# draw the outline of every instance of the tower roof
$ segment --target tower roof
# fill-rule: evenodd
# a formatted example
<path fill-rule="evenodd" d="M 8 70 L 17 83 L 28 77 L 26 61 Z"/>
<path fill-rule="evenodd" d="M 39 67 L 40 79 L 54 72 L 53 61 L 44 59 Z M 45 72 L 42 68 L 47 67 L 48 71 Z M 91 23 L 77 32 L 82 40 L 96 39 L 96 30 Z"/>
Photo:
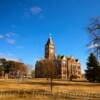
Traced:
<path fill-rule="evenodd" d="M 51 36 L 50 35 L 47 41 L 47 45 L 51 44 L 54 45 L 53 40 Z"/>

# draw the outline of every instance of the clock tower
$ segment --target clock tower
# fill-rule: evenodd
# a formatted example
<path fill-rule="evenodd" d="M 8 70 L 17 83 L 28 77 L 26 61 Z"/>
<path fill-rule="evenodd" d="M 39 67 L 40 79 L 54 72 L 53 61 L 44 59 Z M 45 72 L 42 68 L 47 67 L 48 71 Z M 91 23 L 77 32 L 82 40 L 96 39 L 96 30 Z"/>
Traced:
<path fill-rule="evenodd" d="M 46 44 L 45 45 L 45 58 L 48 59 L 54 59 L 55 57 L 55 49 L 53 41 L 51 36 L 49 36 L 49 37 Z"/>

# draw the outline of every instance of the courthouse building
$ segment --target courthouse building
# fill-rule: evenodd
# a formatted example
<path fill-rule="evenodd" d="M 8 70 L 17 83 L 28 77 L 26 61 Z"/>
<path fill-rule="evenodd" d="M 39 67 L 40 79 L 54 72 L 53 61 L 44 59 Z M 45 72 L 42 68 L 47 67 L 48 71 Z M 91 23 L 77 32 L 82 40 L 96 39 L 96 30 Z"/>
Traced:
<path fill-rule="evenodd" d="M 54 78 L 57 78 L 67 80 L 71 80 L 69 79 L 74 78 L 78 79 L 81 78 L 81 66 L 79 60 L 74 58 L 75 57 L 70 57 L 66 56 L 62 55 L 64 56 L 55 56 L 55 46 L 51 36 L 48 38 L 46 45 L 45 43 L 45 50 L 44 59 L 42 59 L 36 62 L 35 69 L 35 77 L 38 78 L 46 78 L 48 77 L 47 73 L 50 73 L 47 71 L 51 71 L 47 69 L 48 65 L 50 68 L 48 61 L 52 60 L 54 63 L 53 69 L 55 70 L 54 73 Z"/>

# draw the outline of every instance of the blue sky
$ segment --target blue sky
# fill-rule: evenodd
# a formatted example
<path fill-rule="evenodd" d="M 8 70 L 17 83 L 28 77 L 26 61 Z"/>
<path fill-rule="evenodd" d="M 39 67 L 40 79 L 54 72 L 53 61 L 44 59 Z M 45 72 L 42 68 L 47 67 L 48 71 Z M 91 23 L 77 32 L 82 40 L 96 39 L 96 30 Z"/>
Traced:
<path fill-rule="evenodd" d="M 51 33 L 56 47 L 56 54 L 64 55 L 69 56 L 73 56 L 79 59 L 82 65 L 82 70 L 86 69 L 86 65 L 85 65 L 88 54 L 88 48 L 87 50 L 86 45 L 88 42 L 88 36 L 86 32 L 86 28 L 89 23 L 90 18 L 95 16 L 99 16 L 100 14 L 100 0 L 0 0 L 0 54 L 1 58 L 2 56 L 13 59 L 18 59 L 28 64 L 32 64 L 34 65 L 36 60 L 39 59 L 43 58 L 44 54 L 44 46 L 50 33 Z"/>

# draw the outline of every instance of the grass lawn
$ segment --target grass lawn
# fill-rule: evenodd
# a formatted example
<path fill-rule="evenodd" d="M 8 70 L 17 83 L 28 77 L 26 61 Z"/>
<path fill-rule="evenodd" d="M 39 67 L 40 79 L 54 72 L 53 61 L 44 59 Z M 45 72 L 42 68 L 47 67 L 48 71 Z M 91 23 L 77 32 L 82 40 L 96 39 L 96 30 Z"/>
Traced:
<path fill-rule="evenodd" d="M 34 96 L 26 93 L 29 93 L 26 91 L 31 91 L 35 90 L 42 91 L 46 91 L 50 92 L 50 87 L 49 80 L 45 79 L 40 79 L 24 80 L 13 80 L 9 79 L 7 80 L 1 79 L 0 82 L 0 100 L 45 100 L 43 99 L 50 100 L 67 100 L 62 98 L 56 98 L 54 95 L 53 97 L 51 96 L 47 97 L 49 96 L 36 95 Z M 65 81 L 58 80 L 54 80 L 53 83 L 53 94 L 62 93 L 66 93 L 75 94 L 73 93 L 81 94 L 85 94 L 89 93 L 92 94 L 96 94 L 100 93 L 100 83 L 91 83 L 79 81 L 75 82 Z M 22 95 L 17 95 L 17 93 L 22 93 L 19 91 L 24 91 Z M 72 99 L 67 99 L 70 100 L 74 100 Z M 100 98 L 98 99 L 99 100 L 100 100 Z M 23 95 L 25 96 L 22 96 Z"/>

